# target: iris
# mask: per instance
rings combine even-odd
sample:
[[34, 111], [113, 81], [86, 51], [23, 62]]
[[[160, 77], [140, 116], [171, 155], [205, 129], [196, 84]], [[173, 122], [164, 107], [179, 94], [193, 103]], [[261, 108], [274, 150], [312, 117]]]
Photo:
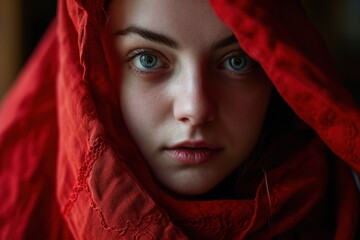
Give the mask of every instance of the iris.
[[244, 56], [237, 56], [229, 58], [228, 63], [231, 68], [236, 71], [238, 71], [242, 70], [247, 66], [248, 62], [248, 58]]
[[142, 54], [140, 57], [140, 63], [143, 67], [148, 69], [153, 68], [157, 65], [157, 62], [158, 60], [156, 56], [148, 54]]

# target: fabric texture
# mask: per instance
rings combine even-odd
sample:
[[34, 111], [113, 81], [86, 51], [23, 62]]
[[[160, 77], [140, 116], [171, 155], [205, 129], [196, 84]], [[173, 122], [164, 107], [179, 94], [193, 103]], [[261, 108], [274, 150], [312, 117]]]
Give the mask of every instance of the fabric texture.
[[109, 56], [105, 54], [103, 37], [106, 19], [103, 0], [67, 0], [58, 2], [58, 14], [13, 88], [3, 102], [0, 114], [0, 183], [2, 190], [0, 197], [0, 239], [274, 239], [354, 239], [357, 230], [359, 213], [359, 196], [350, 168], [360, 174], [360, 113], [354, 101], [338, 80], [324, 43], [306, 16], [299, 2], [295, 0], [209, 0], [212, 7], [221, 20], [232, 29], [244, 51], [262, 66], [281, 97], [301, 121], [290, 123], [291, 131], [280, 126], [259, 158], [269, 163], [264, 171], [250, 171], [239, 179], [233, 190], [249, 193], [245, 196], [211, 200], [201, 199], [195, 200], [179, 198], [158, 186], [140, 153], [128, 135], [120, 114], [116, 83], [111, 80]]

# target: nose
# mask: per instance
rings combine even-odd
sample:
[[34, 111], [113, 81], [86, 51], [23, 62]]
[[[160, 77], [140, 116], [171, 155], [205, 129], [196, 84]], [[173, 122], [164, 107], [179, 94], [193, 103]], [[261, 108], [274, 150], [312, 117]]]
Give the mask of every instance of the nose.
[[173, 110], [175, 119], [184, 123], [188, 124], [192, 126], [196, 126], [213, 121], [215, 119], [217, 110], [216, 109], [216, 105], [214, 101], [216, 97], [212, 94], [213, 85], [212, 87], [211, 81], [207, 80], [205, 74], [200, 71], [189, 71], [181, 76], [179, 76], [177, 87], [174, 92], [174, 101]]

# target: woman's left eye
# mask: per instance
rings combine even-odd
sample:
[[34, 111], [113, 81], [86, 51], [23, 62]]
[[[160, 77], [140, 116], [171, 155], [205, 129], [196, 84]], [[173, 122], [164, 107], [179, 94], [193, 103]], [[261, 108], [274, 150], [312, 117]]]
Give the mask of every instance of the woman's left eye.
[[227, 58], [221, 63], [220, 68], [223, 69], [237, 73], [245, 73], [251, 70], [254, 64], [254, 61], [249, 57], [245, 55], [241, 54], [237, 55], [234, 55]]

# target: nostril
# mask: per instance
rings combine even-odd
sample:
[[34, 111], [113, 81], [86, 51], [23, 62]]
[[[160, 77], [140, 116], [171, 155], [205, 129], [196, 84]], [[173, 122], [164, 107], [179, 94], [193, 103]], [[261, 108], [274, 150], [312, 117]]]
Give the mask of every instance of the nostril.
[[179, 83], [178, 87], [180, 87], [182, 91], [174, 91], [175, 95], [173, 95], [174, 100], [173, 104], [173, 108], [174, 116], [177, 120], [187, 124], [194, 125], [198, 125], [209, 122], [213, 121], [215, 119], [217, 110], [216, 107], [217, 96], [216, 95], [217, 90], [215, 85], [199, 71], [195, 71], [185, 72], [187, 74], [178, 79]]
[[199, 102], [196, 103], [188, 101], [189, 102], [176, 103], [178, 104], [174, 106], [174, 116], [178, 121], [195, 126], [210, 122], [214, 120], [216, 116], [216, 108], [214, 104], [210, 102], [205, 102], [207, 103], [201, 102], [203, 103]]

